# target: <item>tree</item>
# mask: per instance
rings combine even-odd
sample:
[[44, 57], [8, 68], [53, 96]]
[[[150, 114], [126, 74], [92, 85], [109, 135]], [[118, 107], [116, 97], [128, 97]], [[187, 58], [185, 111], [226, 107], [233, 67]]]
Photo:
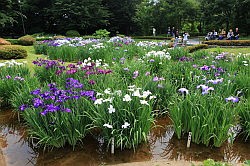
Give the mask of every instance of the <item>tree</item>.
[[180, 30], [186, 22], [191, 22], [191, 25], [193, 25], [196, 17], [197, 16], [198, 6], [196, 0], [143, 0], [137, 7], [136, 12], [134, 18], [135, 22], [139, 24], [144, 35], [146, 34], [150, 34], [150, 29], [152, 29], [152, 27], [156, 27], [158, 34], [161, 33], [165, 34], [167, 31], [167, 27], [174, 26], [174, 27], [179, 29]]
[[108, 29], [114, 34], [117, 32], [115, 31], [119, 31], [119, 33], [129, 35], [127, 34], [133, 33], [135, 32], [137, 27], [133, 20], [133, 17], [135, 13], [136, 7], [136, 5], [140, 3], [142, 1], [140, 0], [103, 0], [103, 3], [108, 10], [110, 11], [111, 15], [108, 20], [109, 20], [109, 24]]
[[47, 25], [48, 23], [48, 27], [52, 27], [52, 26], [56, 27], [52, 30], [59, 33], [65, 32], [68, 30], [72, 29], [80, 31], [82, 33], [93, 33], [95, 30], [105, 26], [108, 23], [107, 18], [109, 17], [109, 13], [107, 9], [102, 5], [101, 0], [86, 0], [82, 1], [76, 0], [54, 0], [51, 7], [46, 9], [46, 16], [48, 20]]

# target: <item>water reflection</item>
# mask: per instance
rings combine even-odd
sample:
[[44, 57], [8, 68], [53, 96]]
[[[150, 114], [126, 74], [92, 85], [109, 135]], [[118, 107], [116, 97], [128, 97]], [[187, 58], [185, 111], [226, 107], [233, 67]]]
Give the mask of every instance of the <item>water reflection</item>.
[[17, 118], [15, 114], [13, 114], [11, 110], [5, 110], [0, 112], [0, 141], [1, 155], [4, 160], [3, 166], [5, 165], [18, 166], [26, 165], [28, 166], [32, 166], [36, 163], [36, 159], [37, 155], [34, 150], [30, 147], [28, 142], [25, 138], [25, 129], [16, 122]]
[[106, 148], [106, 145], [102, 138], [98, 135], [94, 136], [89, 135], [83, 140], [82, 145], [78, 147], [73, 151], [71, 147], [67, 147], [44, 152], [45, 151], [32, 148], [26, 139], [25, 130], [17, 121], [17, 117], [13, 115], [9, 109], [5, 111], [0, 113], [0, 165], [3, 166], [7, 165], [10, 166], [28, 166], [35, 165], [42, 166], [46, 165], [53, 166], [69, 166], [73, 165], [75, 166], [86, 165], [95, 166], [101, 164], [110, 164], [140, 161], [164, 159], [173, 160], [188, 160], [199, 161], [211, 158], [220, 161], [228, 161], [234, 163], [241, 162], [250, 158], [249, 152], [250, 146], [249, 142], [244, 142], [239, 139], [231, 147], [227, 144], [220, 148], [211, 148], [200, 145], [192, 144], [190, 148], [186, 148], [186, 140], [179, 140], [175, 137], [172, 126], [168, 117], [160, 119], [156, 122], [156, 127], [154, 127], [148, 137], [149, 139], [148, 143], [142, 144], [135, 151], [131, 150], [124, 150], [122, 151], [118, 149], [115, 150], [115, 155], [111, 155], [109, 149]]

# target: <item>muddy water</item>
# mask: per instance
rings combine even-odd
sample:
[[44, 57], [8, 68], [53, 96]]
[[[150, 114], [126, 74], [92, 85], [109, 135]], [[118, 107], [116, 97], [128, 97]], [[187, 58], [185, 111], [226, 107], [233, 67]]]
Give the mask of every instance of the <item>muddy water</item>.
[[45, 165], [52, 166], [76, 166], [89, 165], [110, 164], [132, 162], [138, 161], [157, 160], [167, 159], [170, 160], [177, 160], [200, 161], [210, 158], [220, 161], [228, 161], [234, 163], [238, 163], [250, 158], [250, 142], [245, 142], [238, 138], [232, 147], [226, 144], [220, 148], [211, 148], [199, 145], [192, 144], [188, 150], [186, 147], [186, 140], [179, 140], [175, 138], [170, 122], [169, 118], [163, 118], [157, 121], [156, 123], [158, 127], [153, 128], [149, 136], [149, 142], [141, 145], [135, 152], [132, 150], [127, 150], [121, 151], [116, 148], [115, 155], [112, 155], [107, 151], [102, 139], [97, 137], [93, 138], [93, 136], [87, 136], [83, 141], [82, 147], [79, 147], [73, 151], [70, 147], [59, 149], [54, 149], [53, 151], [47, 152], [33, 148], [26, 138], [24, 128], [18, 124], [17, 119], [9, 109], [4, 111], [0, 112], [0, 166], [27, 166], [36, 165], [41, 166]]

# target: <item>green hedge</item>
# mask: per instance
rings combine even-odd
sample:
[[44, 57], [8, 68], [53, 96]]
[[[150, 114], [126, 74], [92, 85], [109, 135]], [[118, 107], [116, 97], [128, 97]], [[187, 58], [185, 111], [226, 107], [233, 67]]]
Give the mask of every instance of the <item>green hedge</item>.
[[198, 45], [188, 46], [186, 47], [187, 51], [188, 49], [190, 53], [201, 49], [207, 49], [208, 47], [208, 45], [206, 44], [196, 44]]
[[148, 39], [161, 40], [172, 40], [170, 39], [174, 37], [157, 36], [134, 36], [131, 38], [136, 39]]
[[204, 41], [201, 43], [211, 45], [226, 46], [250, 46], [250, 40], [212, 40], [208, 41]]
[[5, 40], [9, 42], [13, 45], [20, 45], [20, 43], [18, 39], [7, 39]]
[[40, 41], [49, 40], [53, 40], [53, 38], [51, 37], [36, 37], [36, 41]]
[[22, 47], [7, 45], [3, 45], [5, 46], [0, 46], [0, 59], [13, 59], [26, 58], [27, 56], [27, 51], [21, 48]]

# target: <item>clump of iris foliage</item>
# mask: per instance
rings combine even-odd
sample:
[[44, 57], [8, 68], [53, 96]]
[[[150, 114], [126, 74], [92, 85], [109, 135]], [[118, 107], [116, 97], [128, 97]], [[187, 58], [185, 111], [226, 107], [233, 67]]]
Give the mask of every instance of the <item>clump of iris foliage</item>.
[[30, 103], [21, 105], [19, 109], [20, 109], [25, 120], [30, 129], [30, 133], [33, 137], [38, 139], [40, 141], [38, 143], [44, 146], [61, 147], [68, 143], [74, 147], [78, 142], [80, 142], [85, 135], [88, 130], [88, 125], [92, 122], [85, 115], [89, 108], [88, 102], [84, 102], [87, 100], [95, 101], [95, 94], [93, 90], [84, 90], [84, 85], [79, 82], [79, 81], [72, 78], [68, 78], [65, 83], [65, 87], [57, 87], [56, 83], [48, 84], [48, 88], [39, 88], [32, 91], [29, 93], [32, 95], [32, 99]]
[[[114, 139], [116, 148], [135, 148], [141, 143], [147, 141], [147, 136], [154, 124], [155, 118], [163, 114], [169, 116], [172, 120], [176, 136], [180, 139], [185, 137], [188, 132], [192, 132], [192, 142], [209, 146], [219, 147], [229, 140], [231, 144], [240, 131], [248, 140], [250, 134], [249, 87], [249, 55], [233, 55], [225, 53], [216, 54], [209, 53], [203, 50], [190, 53], [182, 48], [169, 48], [165, 42], [136, 42], [129, 38], [114, 37], [108, 41], [76, 38], [72, 39], [68, 38], [52, 41], [45, 41], [35, 44], [36, 51], [48, 55], [47, 59], [38, 59], [34, 62], [34, 75], [26, 78], [21, 83], [13, 82], [17, 88], [9, 90], [12, 94], [8, 100], [12, 107], [20, 111], [21, 117], [29, 129], [30, 137], [36, 139], [39, 145], [46, 147], [61, 147], [68, 143], [74, 147], [89, 133], [94, 134], [97, 130], [108, 146], [111, 144], [111, 140]], [[6, 76], [11, 75], [6, 72], [2, 74], [2, 81], [6, 81]], [[241, 131], [235, 129], [240, 126]], [[15, 74], [10, 77], [15, 78]], [[1, 94], [1, 98], [5, 97]]]
[[0, 64], [0, 106], [2, 106], [2, 107], [10, 105], [10, 101], [12, 97], [14, 92], [15, 92], [22, 87], [23, 82], [29, 80], [30, 73], [28, 68], [25, 63], [20, 63], [13, 60], [9, 61], [8, 61], [1, 63]]

